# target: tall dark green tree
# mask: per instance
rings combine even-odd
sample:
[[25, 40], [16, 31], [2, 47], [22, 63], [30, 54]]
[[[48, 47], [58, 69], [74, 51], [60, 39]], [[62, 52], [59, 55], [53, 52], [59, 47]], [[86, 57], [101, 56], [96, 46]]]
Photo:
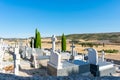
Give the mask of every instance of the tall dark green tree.
[[35, 33], [34, 46], [36, 48], [40, 48], [41, 50], [41, 37], [40, 33], [36, 28]]
[[40, 48], [41, 50], [41, 39], [40, 32], [38, 32], [37, 35], [37, 48]]
[[67, 51], [66, 50], [66, 38], [63, 32], [61, 40], [61, 47], [63, 52]]
[[34, 42], [34, 48], [37, 48], [36, 39], [37, 39], [37, 35], [38, 31], [36, 27], [35, 31], [35, 35]]

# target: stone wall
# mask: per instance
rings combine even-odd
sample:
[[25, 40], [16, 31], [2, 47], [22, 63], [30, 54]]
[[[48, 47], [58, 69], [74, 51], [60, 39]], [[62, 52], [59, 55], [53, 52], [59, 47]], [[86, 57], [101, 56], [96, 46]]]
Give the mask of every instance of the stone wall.
[[41, 76], [43, 77], [38, 76], [28, 77], [24, 77], [16, 76], [9, 74], [1, 74], [0, 72], [0, 80], [120, 80], [120, 77], [89, 77], [77, 75], [65, 76], [60, 77], [52, 76], [45, 77]]

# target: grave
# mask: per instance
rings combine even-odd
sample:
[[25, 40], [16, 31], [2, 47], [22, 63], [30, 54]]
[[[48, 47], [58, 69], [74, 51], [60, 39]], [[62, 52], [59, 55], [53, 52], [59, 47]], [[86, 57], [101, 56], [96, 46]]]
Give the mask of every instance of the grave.
[[[21, 53], [21, 57], [26, 60], [28, 60], [31, 66], [31, 67], [38, 68], [41, 66], [45, 65], [43, 64], [47, 65], [48, 60], [49, 62], [50, 56], [50, 52], [47, 50], [36, 48], [34, 48], [34, 42], [32, 39], [32, 48], [26, 46], [25, 49], [21, 49], [24, 51]], [[46, 63], [43, 63], [44, 62]]]
[[34, 52], [33, 55], [33, 59], [34, 67], [37, 68], [38, 68], [38, 63], [36, 59], [37, 56]]
[[90, 64], [90, 70], [93, 75], [98, 77], [101, 76], [110, 76], [115, 73], [115, 68], [113, 63], [104, 61], [104, 52], [102, 52], [102, 59], [99, 59], [98, 57], [98, 53], [95, 49], [91, 48], [87, 48], [86, 50], [88, 51], [88, 61]]
[[57, 69], [61, 69], [62, 68], [61, 59], [61, 55], [57, 52], [55, 50], [55, 45], [56, 37], [53, 35], [51, 39], [52, 41], [52, 49], [51, 53], [50, 60], [48, 63], [48, 67], [49, 66], [53, 67]]
[[71, 55], [71, 60], [74, 60], [74, 49], [75, 47], [73, 41], [71, 47], [72, 48]]
[[19, 47], [17, 46], [15, 47], [14, 56], [14, 73], [15, 75], [19, 75], [19, 72], [20, 60]]
[[55, 51], [55, 44], [56, 38], [53, 34], [52, 39], [52, 49], [51, 53], [50, 60], [47, 65], [47, 71], [49, 75], [56, 76], [67, 76], [76, 74], [85, 75], [89, 75], [90, 73], [90, 64], [81, 60], [73, 60], [72, 62], [67, 60], [65, 61], [61, 61], [61, 54]]
[[3, 58], [5, 50], [4, 51], [3, 39], [1, 39], [0, 42], [0, 68], [1, 72], [3, 68]]

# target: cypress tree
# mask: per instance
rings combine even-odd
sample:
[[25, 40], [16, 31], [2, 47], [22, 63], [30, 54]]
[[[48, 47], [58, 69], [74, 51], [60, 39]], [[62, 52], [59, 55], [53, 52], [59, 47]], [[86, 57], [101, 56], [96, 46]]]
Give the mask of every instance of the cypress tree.
[[41, 50], [41, 37], [40, 33], [36, 28], [35, 33], [34, 46], [36, 48], [40, 48]]
[[40, 48], [41, 50], [41, 39], [40, 32], [38, 32], [37, 37], [37, 48]]
[[66, 51], [66, 37], [64, 36], [64, 32], [62, 35], [61, 41], [61, 45], [62, 51]]

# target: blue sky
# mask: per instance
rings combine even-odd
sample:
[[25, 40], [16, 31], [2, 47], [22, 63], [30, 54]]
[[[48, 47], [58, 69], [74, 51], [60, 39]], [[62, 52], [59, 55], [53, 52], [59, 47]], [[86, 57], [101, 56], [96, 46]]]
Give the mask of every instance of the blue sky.
[[18, 37], [25, 38], [33, 36], [36, 28], [40, 31], [42, 37], [46, 37], [54, 35], [52, 34], [58, 35], [62, 35], [62, 33], [68, 34], [81, 33], [90, 33], [109, 32], [120, 32], [120, 0], [0, 0], [0, 37], [12, 37], [10, 38]]

